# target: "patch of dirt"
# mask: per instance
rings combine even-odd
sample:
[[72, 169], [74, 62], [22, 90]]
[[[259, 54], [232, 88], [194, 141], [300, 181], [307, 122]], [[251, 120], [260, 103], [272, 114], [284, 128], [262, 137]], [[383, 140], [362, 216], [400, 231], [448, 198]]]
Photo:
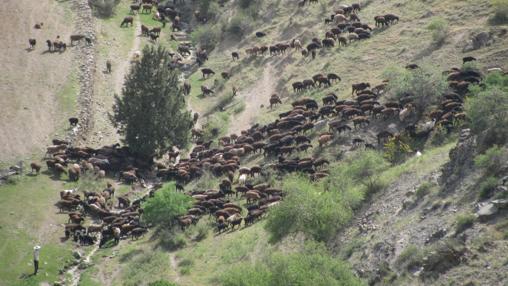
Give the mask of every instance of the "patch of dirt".
[[[71, 22], [72, 17], [62, 4], [49, 0], [43, 0], [35, 2], [28, 0], [7, 0], [2, 2], [0, 17], [2, 21], [0, 48], [0, 58], [2, 74], [0, 78], [0, 129], [3, 133], [0, 137], [0, 160], [7, 162], [28, 154], [47, 145], [50, 135], [57, 129], [59, 123], [69, 114], [63, 114], [59, 105], [58, 94], [69, 80], [73, 67], [73, 48], [68, 48], [66, 52], [60, 53], [47, 53], [46, 39], [55, 40], [58, 34], [64, 42], [69, 42], [69, 36], [73, 33]], [[35, 49], [28, 51], [28, 38], [35, 38], [37, 42]], [[43, 22], [42, 29], [34, 29], [34, 24]]]
[[[99, 146], [117, 143], [120, 141], [120, 137], [109, 120], [108, 115], [112, 110], [114, 102], [113, 95], [116, 94], [121, 95], [125, 77], [130, 70], [131, 61], [135, 52], [141, 49], [141, 36], [138, 34], [141, 29], [141, 22], [138, 15], [135, 19], [135, 25], [131, 29], [134, 36], [132, 43], [130, 44], [131, 48], [127, 57], [125, 57], [113, 51], [109, 58], [99, 57], [98, 61], [99, 67], [96, 76], [99, 85], [97, 94], [93, 109], [94, 115], [94, 122], [92, 131], [89, 135], [88, 144], [95, 146]], [[112, 74], [106, 73], [106, 60], [112, 61]], [[111, 43], [100, 43], [108, 46]]]
[[170, 263], [171, 269], [173, 269], [175, 273], [176, 277], [175, 275], [174, 281], [175, 283], [179, 283], [181, 278], [180, 274], [178, 270], [178, 265], [176, 257], [174, 253], [170, 253]]
[[238, 133], [242, 130], [248, 129], [253, 124], [260, 113], [260, 109], [261, 105], [268, 106], [271, 95], [275, 93], [276, 87], [278, 81], [275, 75], [274, 67], [270, 64], [267, 64], [263, 71], [262, 77], [255, 83], [247, 89], [239, 91], [237, 97], [246, 103], [245, 110], [233, 118], [231, 126], [229, 129], [230, 133]]

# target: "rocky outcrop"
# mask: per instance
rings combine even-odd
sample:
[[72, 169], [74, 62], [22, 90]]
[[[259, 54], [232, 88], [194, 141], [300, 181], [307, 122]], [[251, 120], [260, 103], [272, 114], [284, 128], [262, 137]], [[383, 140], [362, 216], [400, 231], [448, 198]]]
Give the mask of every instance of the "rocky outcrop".
[[450, 161], [443, 166], [442, 171], [442, 175], [440, 179], [440, 184], [443, 185], [445, 190], [450, 188], [458, 182], [472, 169], [474, 162], [473, 160], [476, 149], [476, 137], [472, 135], [470, 129], [463, 129], [460, 133], [460, 137], [456, 147], [451, 150], [449, 154]]
[[87, 0], [72, 0], [72, 8], [76, 16], [74, 34], [79, 34], [84, 35], [92, 40], [90, 44], [84, 42], [77, 45], [74, 50], [75, 54], [75, 61], [79, 67], [78, 71], [79, 87], [78, 101], [79, 109], [79, 127], [72, 130], [68, 137], [74, 143], [85, 140], [87, 133], [91, 128], [93, 123], [93, 111], [94, 79], [96, 64], [94, 43], [96, 38], [95, 31], [95, 18], [93, 17], [92, 10]]

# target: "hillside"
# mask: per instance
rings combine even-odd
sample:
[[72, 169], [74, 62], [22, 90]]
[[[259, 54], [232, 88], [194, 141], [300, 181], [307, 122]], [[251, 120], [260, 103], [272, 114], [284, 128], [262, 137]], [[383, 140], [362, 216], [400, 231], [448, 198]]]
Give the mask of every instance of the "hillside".
[[[480, 285], [507, 285], [508, 281], [508, 180], [508, 49], [508, 2], [503, 0], [365, 1], [355, 4], [342, 1], [210, 1], [153, 1], [97, 0], [43, 1], [36, 5], [29, 1], [7, 1], [0, 13], [4, 17], [3, 42], [0, 56], [6, 72], [0, 81], [0, 167], [13, 166], [21, 159], [26, 167], [19, 173], [17, 165], [0, 171], [0, 252], [0, 285]], [[137, 153], [112, 121], [120, 100], [136, 94], [154, 95], [154, 85], [182, 98], [195, 121], [177, 148], [154, 149], [150, 159]], [[161, 47], [170, 52], [158, 65], [147, 67], [150, 51]], [[65, 51], [47, 52], [46, 39], [58, 40], [56, 34], [68, 45]], [[42, 245], [39, 273], [33, 276], [33, 245]], [[152, 118], [162, 104], [161, 100], [139, 118]], [[126, 82], [142, 70], [149, 71], [139, 83]], [[81, 41], [71, 45], [69, 35], [83, 35]], [[36, 47], [28, 49], [28, 38], [37, 38]], [[77, 117], [78, 126], [69, 126], [69, 117]], [[41, 166], [40, 172], [30, 171], [30, 163]], [[170, 85], [173, 76], [178, 76], [178, 86]], [[129, 17], [133, 24], [119, 25]], [[25, 17], [11, 17], [22, 10]], [[168, 75], [168, 82], [155, 82]], [[78, 180], [70, 174], [77, 168]], [[160, 35], [150, 29], [161, 27]], [[61, 145], [53, 139], [70, 141]], [[89, 233], [74, 232], [85, 227]], [[44, 21], [40, 30], [33, 26]]]

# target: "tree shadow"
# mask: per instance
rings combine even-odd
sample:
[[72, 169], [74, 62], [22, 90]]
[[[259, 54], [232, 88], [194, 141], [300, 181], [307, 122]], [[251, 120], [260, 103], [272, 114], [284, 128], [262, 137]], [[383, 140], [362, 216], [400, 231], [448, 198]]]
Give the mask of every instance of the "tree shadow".
[[27, 52], [31, 52], [35, 50], [36, 49], [30, 48], [25, 48], [26, 53]]

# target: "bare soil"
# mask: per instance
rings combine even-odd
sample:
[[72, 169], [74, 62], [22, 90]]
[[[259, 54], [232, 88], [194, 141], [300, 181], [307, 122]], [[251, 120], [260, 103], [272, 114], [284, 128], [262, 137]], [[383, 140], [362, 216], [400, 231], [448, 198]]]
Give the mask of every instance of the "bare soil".
[[[47, 0], [37, 1], [37, 5], [33, 5], [33, 1], [27, 0], [7, 0], [2, 2], [2, 7], [0, 11], [0, 18], [9, 21], [2, 21], [0, 48], [0, 60], [2, 64], [0, 82], [0, 128], [1, 132], [0, 141], [0, 161], [8, 162], [42, 148], [48, 142], [50, 135], [54, 133], [62, 119], [67, 116], [68, 106], [63, 106], [59, 94], [69, 80], [73, 67], [73, 52], [69, 48], [63, 53], [48, 53], [45, 41], [48, 39], [55, 40], [58, 34], [64, 42], [68, 42], [72, 29], [72, 16], [68, 10], [63, 7], [67, 4], [60, 4], [55, 1]], [[35, 38], [37, 42], [35, 49], [28, 50], [28, 38]], [[35, 29], [34, 24], [43, 22], [42, 29]]]

